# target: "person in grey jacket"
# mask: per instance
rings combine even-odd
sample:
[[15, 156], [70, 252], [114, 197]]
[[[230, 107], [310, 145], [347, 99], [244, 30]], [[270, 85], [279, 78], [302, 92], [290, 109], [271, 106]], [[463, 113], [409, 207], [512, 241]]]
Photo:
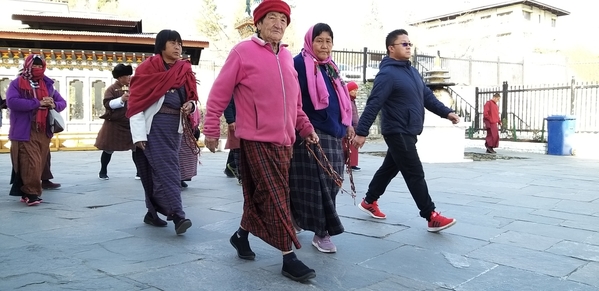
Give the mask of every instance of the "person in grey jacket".
[[439, 116], [448, 119], [455, 124], [460, 121], [460, 117], [436, 98], [433, 93], [424, 83], [419, 73], [410, 63], [411, 51], [412, 44], [409, 39], [407, 31], [400, 29], [390, 32], [386, 39], [387, 55], [380, 64], [380, 70], [374, 81], [374, 85], [358, 124], [353, 144], [358, 148], [362, 147], [369, 130], [377, 115], [381, 110], [381, 130], [388, 148], [387, 154], [382, 165], [377, 171], [371, 181], [365, 199], [358, 205], [361, 210], [378, 219], [383, 219], [387, 216], [379, 210], [377, 201], [384, 192], [392, 179], [400, 172], [403, 176], [409, 190], [420, 211], [420, 215], [428, 221], [428, 231], [437, 232], [455, 224], [456, 219], [443, 217], [436, 211], [428, 190], [422, 165], [418, 155], [416, 146], [417, 136], [421, 134], [424, 122], [425, 108]]

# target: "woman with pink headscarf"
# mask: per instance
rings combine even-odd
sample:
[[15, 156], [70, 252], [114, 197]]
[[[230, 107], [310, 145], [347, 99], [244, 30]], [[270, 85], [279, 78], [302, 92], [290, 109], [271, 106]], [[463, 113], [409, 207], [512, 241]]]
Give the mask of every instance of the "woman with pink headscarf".
[[13, 174], [11, 180], [12, 188], [11, 192], [21, 192], [21, 201], [30, 206], [41, 204], [42, 185], [41, 178], [48, 155], [50, 141], [53, 135], [50, 125], [47, 121], [50, 108], [59, 112], [65, 109], [67, 103], [58, 92], [54, 89], [53, 80], [45, 76], [46, 62], [40, 55], [31, 54], [26, 57], [21, 74], [9, 84], [6, 95], [6, 103], [10, 113], [10, 120], [9, 139], [11, 143], [11, 157], [13, 168]]
[[[295, 142], [289, 177], [291, 205], [293, 217], [298, 227], [315, 232], [312, 243], [319, 251], [327, 253], [336, 252], [336, 247], [331, 241], [331, 236], [342, 233], [344, 229], [338, 216], [336, 210], [335, 200], [340, 188], [331, 176], [327, 174], [317, 160], [322, 161], [328, 160], [336, 172], [343, 176], [345, 162], [342, 145], [343, 137], [353, 138], [354, 132], [352, 125], [352, 109], [347, 88], [340, 76], [338, 66], [331, 60], [331, 53], [333, 45], [333, 32], [329, 24], [319, 23], [309, 29], [306, 35], [303, 49], [294, 59], [294, 66], [297, 72], [301, 91], [303, 109], [315, 129], [320, 141], [323, 152], [319, 151], [315, 145], [306, 145], [298, 138]], [[312, 149], [316, 157], [310, 153], [308, 146]]]

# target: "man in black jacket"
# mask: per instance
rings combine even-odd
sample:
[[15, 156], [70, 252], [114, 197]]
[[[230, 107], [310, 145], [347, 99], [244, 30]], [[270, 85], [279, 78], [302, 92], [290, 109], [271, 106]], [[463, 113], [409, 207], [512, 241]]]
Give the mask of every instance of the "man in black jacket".
[[428, 231], [437, 232], [455, 224], [455, 219], [443, 217], [435, 210], [435, 206], [429, 194], [422, 165], [416, 149], [417, 136], [422, 133], [425, 113], [425, 108], [443, 118], [447, 118], [455, 124], [460, 121], [459, 116], [437, 99], [432, 92], [424, 83], [418, 71], [410, 64], [411, 50], [412, 44], [409, 40], [408, 33], [402, 29], [390, 32], [386, 39], [387, 55], [380, 64], [380, 70], [374, 81], [374, 85], [363, 113], [360, 118], [353, 144], [358, 148], [362, 147], [369, 130], [379, 111], [382, 111], [381, 120], [381, 128], [388, 150], [383, 163], [370, 182], [368, 191], [363, 201], [359, 204], [359, 208], [375, 218], [383, 219], [387, 216], [380, 211], [377, 202], [378, 198], [384, 193], [391, 180], [401, 171], [409, 190], [420, 211], [420, 215], [428, 221]]

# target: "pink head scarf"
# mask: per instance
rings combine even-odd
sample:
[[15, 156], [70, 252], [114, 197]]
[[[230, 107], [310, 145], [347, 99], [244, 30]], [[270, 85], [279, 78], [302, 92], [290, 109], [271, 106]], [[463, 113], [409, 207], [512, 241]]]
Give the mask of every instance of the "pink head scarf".
[[330, 77], [339, 100], [342, 124], [346, 126], [351, 126], [352, 116], [352, 109], [350, 103], [349, 93], [346, 86], [339, 76], [339, 69], [332, 60], [331, 56], [322, 61], [318, 60], [313, 50], [313, 32], [314, 26], [309, 28], [304, 39], [304, 46], [301, 53], [306, 67], [306, 72], [308, 91], [312, 102], [316, 110], [321, 110], [329, 107], [329, 94], [322, 72], [318, 65], [324, 65], [329, 66], [336, 72], [335, 77]]

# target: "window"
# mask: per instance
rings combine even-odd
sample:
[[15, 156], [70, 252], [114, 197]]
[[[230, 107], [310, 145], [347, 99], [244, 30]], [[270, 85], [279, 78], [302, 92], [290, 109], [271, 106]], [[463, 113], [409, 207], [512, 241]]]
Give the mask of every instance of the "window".
[[98, 120], [101, 115], [105, 112], [103, 102], [104, 93], [106, 85], [104, 81], [97, 80], [92, 83], [92, 98], [91, 102], [92, 106], [92, 120]]
[[541, 15], [538, 15], [538, 20], [540, 24], [542, 22], [542, 18]]
[[553, 18], [551, 20], [551, 27], [556, 27], [556, 20], [557, 19]]
[[497, 15], [498, 19], [497, 24], [505, 24], [509, 23], [510, 19], [511, 19], [510, 15], [512, 14], [512, 11], [507, 12], [499, 13]]
[[82, 81], [78, 80], [74, 80], [69, 83], [68, 101], [67, 102], [69, 108], [68, 117], [68, 121], [75, 120], [83, 120], [85, 112], [84, 108], [83, 99], [83, 88], [84, 86]]
[[491, 15], [488, 15], [480, 17], [481, 20], [490, 19]]
[[524, 19], [529, 20], [531, 20], [531, 15], [532, 13], [528, 11], [523, 11], [523, 13]]

